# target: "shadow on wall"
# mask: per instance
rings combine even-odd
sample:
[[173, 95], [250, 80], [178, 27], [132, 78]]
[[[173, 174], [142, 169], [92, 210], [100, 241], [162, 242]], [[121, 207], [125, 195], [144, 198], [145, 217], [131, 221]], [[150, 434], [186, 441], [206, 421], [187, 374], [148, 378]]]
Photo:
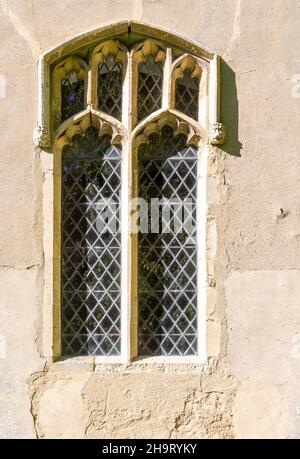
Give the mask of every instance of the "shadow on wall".
[[239, 114], [238, 107], [238, 103], [235, 74], [229, 66], [221, 59], [221, 95], [222, 99], [221, 108], [221, 117], [222, 123], [226, 126], [228, 133], [227, 140], [225, 144], [219, 147], [226, 153], [237, 157], [241, 157], [242, 144], [238, 141], [238, 118]]

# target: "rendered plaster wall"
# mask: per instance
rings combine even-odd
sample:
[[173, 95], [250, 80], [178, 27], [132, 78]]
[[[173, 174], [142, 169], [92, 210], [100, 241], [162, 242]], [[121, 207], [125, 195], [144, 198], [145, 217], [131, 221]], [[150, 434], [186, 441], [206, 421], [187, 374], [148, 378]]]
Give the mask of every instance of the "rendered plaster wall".
[[[0, 0], [0, 72], [2, 84], [0, 94], [1, 155], [0, 322], [0, 437], [150, 438], [239, 437], [300, 437], [300, 253], [299, 142], [300, 100], [293, 96], [293, 75], [299, 74], [300, 4], [297, 0], [250, 1], [242, 0], [89, 0]], [[37, 60], [42, 53], [74, 36], [109, 23], [129, 19], [142, 21], [200, 41], [223, 57], [222, 74], [222, 121], [228, 128], [229, 139], [223, 149], [209, 148], [208, 208], [208, 272], [210, 280], [207, 315], [208, 365], [202, 368], [193, 364], [173, 364], [136, 362], [129, 365], [106, 366], [89, 359], [51, 363], [51, 265], [46, 255], [51, 242], [52, 170], [51, 154], [35, 150], [32, 141], [32, 134], [37, 122]]]

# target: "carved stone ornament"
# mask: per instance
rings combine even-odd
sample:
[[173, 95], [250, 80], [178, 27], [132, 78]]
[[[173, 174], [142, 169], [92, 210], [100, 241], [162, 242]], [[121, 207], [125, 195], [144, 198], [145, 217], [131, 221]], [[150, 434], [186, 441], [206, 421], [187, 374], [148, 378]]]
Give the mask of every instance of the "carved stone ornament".
[[174, 72], [174, 77], [175, 81], [178, 78], [182, 78], [184, 75], [185, 69], [189, 71], [191, 75], [191, 79], [192, 78], [200, 79], [202, 73], [202, 69], [200, 65], [197, 62], [197, 61], [190, 56], [184, 56], [179, 62], [176, 66], [173, 72]]
[[164, 62], [164, 61], [166, 57], [166, 53], [164, 48], [160, 43], [155, 40], [151, 39], [146, 39], [141, 45], [137, 46], [133, 56], [135, 62], [140, 63], [140, 62], [144, 62], [146, 58], [148, 55], [152, 55], [154, 59], [155, 62]]
[[209, 143], [212, 145], [220, 145], [225, 143], [227, 136], [227, 130], [225, 126], [221, 123], [219, 122], [215, 122], [209, 126]]
[[121, 145], [122, 141], [122, 137], [120, 133], [117, 128], [112, 125], [104, 120], [99, 118], [98, 116], [87, 114], [76, 122], [73, 123], [65, 129], [63, 131], [60, 135], [56, 141], [56, 146], [60, 151], [66, 145], [70, 145], [72, 142], [74, 136], [77, 135], [84, 136], [85, 132], [88, 127], [93, 126], [99, 130], [99, 136], [109, 135], [111, 137], [111, 141], [112, 145]]
[[142, 132], [136, 137], [135, 143], [138, 148], [142, 144], [146, 144], [149, 142], [149, 138], [151, 134], [155, 134], [160, 135], [162, 128], [167, 125], [171, 127], [174, 132], [174, 136], [182, 134], [186, 137], [188, 145], [197, 145], [200, 139], [200, 135], [193, 128], [190, 124], [183, 121], [177, 118], [174, 114], [169, 113], [165, 113], [156, 120], [146, 125]]
[[[86, 111], [90, 109], [111, 117], [102, 116], [106, 123], [112, 123], [114, 119], [125, 123], [124, 127], [136, 128], [145, 117], [139, 118], [138, 106], [139, 80], [143, 68], [141, 64], [149, 62], [161, 65], [161, 82], [154, 87], [158, 93], [156, 106], [147, 113], [150, 117], [154, 111], [177, 112], [181, 119], [179, 129], [187, 130], [187, 125], [197, 123], [196, 129], [201, 133], [201, 138], [209, 139], [211, 145], [222, 145], [226, 140], [226, 129], [220, 121], [220, 57], [194, 44], [190, 45], [170, 35], [180, 46], [167, 45], [165, 41], [160, 41], [158, 32], [140, 42], [139, 35], [133, 37], [137, 42], [131, 47], [126, 46], [122, 41], [118, 41], [115, 26], [113, 26], [113, 39], [108, 39], [107, 29], [104, 35], [107, 40], [97, 40], [86, 35], [80, 42], [80, 46], [69, 43], [67, 48], [56, 49], [44, 55], [40, 60], [40, 96], [38, 126], [34, 132], [34, 142], [37, 147], [49, 150], [60, 136], [67, 120], [74, 123], [78, 129], [78, 115], [84, 116]], [[105, 110], [104, 97], [99, 104], [99, 64], [112, 64], [112, 60], [117, 64], [122, 88], [120, 88], [120, 115], [116, 117], [112, 116], [109, 110]], [[187, 74], [186, 70], [190, 71], [188, 77], [195, 80], [195, 85], [199, 85], [199, 99], [193, 116], [182, 108], [176, 108], [175, 93], [176, 81]], [[66, 82], [74, 73], [80, 83], [80, 95], [83, 87], [84, 95], [79, 107], [75, 104], [74, 112], [62, 117], [62, 88], [66, 88]], [[189, 142], [193, 138], [194, 134], [190, 132], [186, 134]], [[88, 61], [87, 54], [88, 48], [92, 58]], [[150, 97], [154, 98], [154, 92], [149, 88]], [[103, 81], [107, 73], [103, 69]], [[113, 140], [118, 139], [118, 135], [113, 135]], [[167, 40], [169, 34], [161, 36]], [[119, 38], [124, 38], [121, 32]], [[111, 97], [107, 97], [111, 103]], [[182, 50], [187, 49], [187, 53]]]

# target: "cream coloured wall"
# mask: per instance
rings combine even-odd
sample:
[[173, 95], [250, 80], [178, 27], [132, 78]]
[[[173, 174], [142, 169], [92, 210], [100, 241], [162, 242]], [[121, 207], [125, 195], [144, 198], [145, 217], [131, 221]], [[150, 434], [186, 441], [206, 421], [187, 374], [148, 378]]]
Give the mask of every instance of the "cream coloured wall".
[[[298, 52], [300, 4], [295, 0], [254, 1], [162, 0], [116, 1], [51, 0], [14, 1], [0, 0], [0, 73], [6, 79], [5, 95], [0, 90], [1, 163], [0, 314], [0, 437], [73, 437], [84, 438], [135, 437], [187, 438], [200, 437], [300, 437], [299, 341], [300, 336], [299, 287], [300, 283], [299, 192], [300, 163], [298, 155], [300, 100], [292, 97], [293, 75], [300, 73]], [[37, 124], [38, 86], [38, 60], [41, 54], [75, 36], [110, 23], [129, 19], [145, 22], [200, 41], [222, 57], [222, 120], [228, 129], [228, 142], [221, 148], [208, 146], [208, 175], [207, 186], [208, 210], [207, 238], [209, 287], [207, 317], [207, 365], [139, 361], [131, 364], [108, 366], [89, 358], [51, 363], [51, 301], [52, 269], [47, 252], [52, 240], [52, 155], [33, 147], [32, 134]]]

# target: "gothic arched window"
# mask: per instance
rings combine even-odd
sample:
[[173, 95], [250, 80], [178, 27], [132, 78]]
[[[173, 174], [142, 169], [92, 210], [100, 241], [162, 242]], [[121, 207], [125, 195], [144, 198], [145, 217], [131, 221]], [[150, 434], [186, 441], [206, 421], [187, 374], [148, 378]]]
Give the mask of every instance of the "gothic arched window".
[[114, 34], [71, 49], [64, 54], [53, 53], [49, 67], [47, 89], [51, 100], [48, 119], [45, 115], [37, 134], [41, 147], [45, 138], [45, 123], [50, 131], [50, 141], [54, 149], [54, 240], [54, 278], [55, 354], [67, 356], [89, 355], [118, 356], [124, 361], [140, 356], [179, 356], [204, 355], [201, 320], [205, 320], [205, 308], [202, 291], [206, 281], [205, 256], [201, 251], [205, 245], [205, 203], [202, 197], [201, 177], [205, 175], [205, 145], [221, 143], [224, 136], [219, 120], [218, 87], [218, 59], [214, 54], [191, 45], [182, 39], [171, 44], [157, 34], [147, 36], [128, 27], [127, 33]]

